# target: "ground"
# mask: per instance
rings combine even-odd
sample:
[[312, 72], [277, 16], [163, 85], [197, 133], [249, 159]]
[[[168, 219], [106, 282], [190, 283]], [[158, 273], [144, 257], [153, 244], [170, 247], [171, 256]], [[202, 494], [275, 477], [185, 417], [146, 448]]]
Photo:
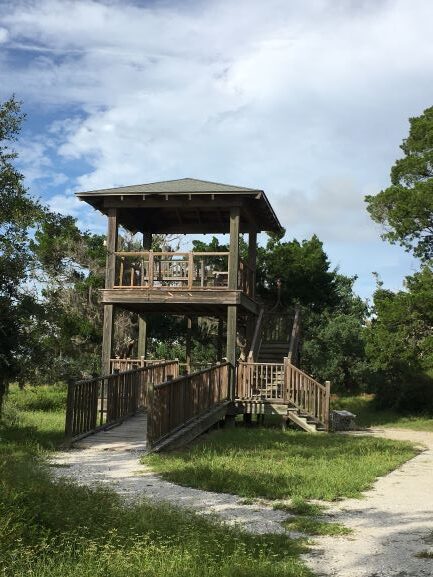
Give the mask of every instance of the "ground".
[[[433, 575], [433, 560], [429, 558], [428, 540], [433, 528], [433, 497], [431, 475], [433, 460], [433, 433], [421, 433], [407, 429], [372, 430], [369, 435], [384, 436], [389, 439], [412, 441], [422, 448], [422, 452], [388, 475], [378, 479], [371, 490], [367, 491], [361, 499], [346, 499], [333, 503], [323, 519], [337, 523], [353, 530], [349, 535], [313, 537], [310, 551], [303, 556], [304, 563], [318, 575], [346, 577], [420, 577]], [[110, 449], [106, 436], [104, 442], [86, 441], [87, 449], [70, 451], [57, 455], [54, 463], [63, 467], [55, 469], [57, 476], [66, 476], [84, 484], [106, 483], [128, 499], [136, 499], [144, 496], [154, 502], [167, 502], [203, 513], [213, 513], [229, 524], [240, 523], [247, 530], [256, 533], [286, 533], [285, 521], [291, 518], [290, 511], [272, 508], [266, 501], [247, 503], [237, 496], [184, 487], [165, 481], [151, 471], [148, 466], [138, 465], [138, 453], [129, 451], [120, 445]], [[300, 535], [289, 531], [291, 538]]]
[[431, 543], [431, 536], [433, 529], [433, 502], [432, 479], [433, 453], [433, 433], [394, 429], [374, 430], [372, 434], [398, 440], [409, 440], [428, 448], [388, 475], [377, 480], [373, 488], [366, 492], [363, 499], [342, 500], [328, 512], [331, 519], [353, 529], [353, 535], [338, 537], [320, 537], [315, 539], [311, 551], [303, 557], [308, 566], [319, 576], [360, 577], [420, 577], [433, 575], [433, 559], [429, 558], [432, 552]]

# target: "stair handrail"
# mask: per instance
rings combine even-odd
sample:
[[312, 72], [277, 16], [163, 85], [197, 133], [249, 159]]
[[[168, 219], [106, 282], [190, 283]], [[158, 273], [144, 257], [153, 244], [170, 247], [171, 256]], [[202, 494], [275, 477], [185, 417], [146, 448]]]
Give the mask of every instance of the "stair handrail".
[[326, 381], [324, 386], [312, 377], [294, 365], [286, 358], [284, 361], [284, 379], [285, 383], [284, 398], [286, 399], [298, 409], [304, 411], [324, 426], [325, 430], [329, 430], [330, 390], [330, 381]]
[[264, 307], [262, 307], [259, 312], [251, 344], [250, 350], [248, 356], [248, 362], [254, 362], [254, 360], [257, 356], [262, 336], [262, 325], [264, 314]]
[[290, 363], [295, 365], [295, 357], [297, 349], [299, 345], [300, 336], [301, 314], [301, 310], [299, 305], [296, 305], [291, 334], [289, 342], [289, 349], [287, 358]]

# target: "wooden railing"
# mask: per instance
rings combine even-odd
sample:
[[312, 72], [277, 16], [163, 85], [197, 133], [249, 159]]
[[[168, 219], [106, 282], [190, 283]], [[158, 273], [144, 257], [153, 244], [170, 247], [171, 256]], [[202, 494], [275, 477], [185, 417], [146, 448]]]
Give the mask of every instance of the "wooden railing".
[[67, 440], [72, 441], [122, 420], [148, 405], [148, 394], [152, 385], [159, 383], [178, 376], [178, 361], [166, 361], [159, 363], [122, 372], [68, 384], [68, 392], [65, 433]]
[[293, 324], [293, 313], [266, 312], [264, 316], [263, 323], [263, 331], [262, 342], [272, 343], [273, 342], [285, 342], [289, 343], [289, 341]]
[[250, 399], [283, 400], [284, 396], [284, 365], [277, 363], [265, 363], [239, 362], [238, 366], [237, 383], [237, 397], [243, 399]]
[[286, 361], [285, 366], [285, 380], [286, 384], [285, 389], [287, 392], [287, 399], [295, 406], [311, 416], [325, 427], [325, 430], [329, 430], [330, 385], [330, 381], [326, 381], [324, 386], [298, 368]]
[[294, 316], [289, 345], [288, 357], [288, 361], [292, 364], [296, 366], [299, 364], [299, 351], [300, 343], [301, 321], [301, 310], [298, 304], [295, 308], [295, 314]]
[[259, 312], [256, 323], [254, 331], [250, 349], [248, 356], [249, 362], [253, 362], [257, 357], [261, 342], [262, 336], [262, 326], [264, 315], [264, 308], [262, 307]]
[[146, 359], [143, 357], [138, 358], [115, 358], [110, 360], [111, 373], [128, 371], [136, 368], [148, 366], [161, 363], [165, 361], [165, 359]]
[[152, 389], [152, 394], [148, 404], [148, 438], [151, 445], [167, 436], [210, 409], [228, 400], [229, 390], [229, 376], [230, 366], [227, 362], [201, 371], [187, 375], [155, 385]]
[[236, 395], [237, 399], [259, 400], [286, 403], [295, 407], [308, 414], [328, 430], [329, 424], [330, 383], [328, 381], [323, 385], [293, 365], [285, 357], [284, 364], [268, 363], [239, 362], [238, 366]]
[[241, 291], [247, 295], [252, 297], [254, 296], [255, 282], [255, 271], [247, 262], [242, 259], [239, 260], [238, 281], [238, 287]]
[[200, 288], [227, 289], [228, 285], [228, 266], [229, 252], [162, 252], [146, 251], [144, 252], [115, 252], [116, 266], [114, 288], [137, 287], [151, 288], [186, 289]]

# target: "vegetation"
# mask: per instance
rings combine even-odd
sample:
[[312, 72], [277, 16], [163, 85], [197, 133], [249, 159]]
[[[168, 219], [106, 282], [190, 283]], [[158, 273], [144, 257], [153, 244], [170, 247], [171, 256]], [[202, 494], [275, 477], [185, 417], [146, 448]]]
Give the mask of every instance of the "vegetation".
[[280, 535], [254, 536], [237, 529], [229, 529], [216, 521], [169, 507], [145, 503], [127, 508], [114, 493], [103, 490], [93, 490], [63, 481], [52, 482], [43, 459], [62, 437], [65, 391], [62, 387], [38, 387], [37, 391], [21, 391], [14, 386], [8, 396], [0, 435], [0, 575], [19, 577], [31, 575], [37, 577], [139, 577], [150, 575], [156, 577], [241, 576], [308, 577], [310, 573], [297, 558], [304, 549], [302, 543]]
[[421, 431], [433, 431], [433, 415], [418, 413], [413, 414], [407, 413], [405, 414], [392, 409], [379, 409], [376, 399], [374, 395], [358, 395], [356, 396], [340, 397], [331, 402], [331, 408], [347, 410], [357, 415], [356, 424], [362, 427], [373, 427], [377, 426], [395, 428], [402, 428]]
[[310, 535], [325, 535], [332, 536], [347, 535], [352, 533], [352, 530], [339, 523], [330, 523], [319, 519], [308, 517], [304, 517], [296, 517], [290, 518], [284, 522], [284, 526], [291, 531], [301, 532]]
[[216, 431], [201, 439], [193, 445], [181, 451], [147, 456], [144, 461], [166, 479], [179, 484], [212, 491], [233, 493], [246, 497], [263, 497], [273, 499], [297, 498], [333, 500], [345, 497], [357, 497], [372, 484], [376, 477], [386, 474], [415, 454], [414, 448], [409, 444], [374, 438], [366, 438], [335, 435], [307, 435], [303, 432], [283, 431], [276, 429], [257, 428], [253, 429], [236, 428], [232, 430]]
[[386, 230], [383, 236], [388, 241], [401, 244], [405, 248], [414, 252], [415, 256], [427, 261], [433, 258], [433, 106], [426, 109], [421, 116], [409, 119], [410, 125], [409, 134], [400, 147], [404, 154], [403, 158], [397, 160], [391, 170], [391, 186], [374, 196], [367, 196], [366, 200], [369, 212], [373, 220], [385, 226]]

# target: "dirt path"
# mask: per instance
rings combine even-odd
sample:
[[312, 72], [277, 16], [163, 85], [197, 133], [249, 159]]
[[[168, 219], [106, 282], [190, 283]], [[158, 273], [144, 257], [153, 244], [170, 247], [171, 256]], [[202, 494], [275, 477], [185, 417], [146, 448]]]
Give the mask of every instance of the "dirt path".
[[[379, 479], [363, 499], [354, 499], [342, 501], [329, 510], [329, 520], [341, 523], [355, 530], [352, 535], [345, 537], [315, 537], [309, 554], [304, 556], [304, 561], [319, 576], [360, 577], [433, 577], [433, 559], [418, 558], [417, 554], [427, 551], [433, 552], [433, 541], [427, 538], [433, 533], [433, 433], [386, 429], [373, 431], [372, 434], [398, 440], [407, 440], [424, 445], [427, 449], [392, 473]], [[203, 513], [214, 513], [227, 523], [238, 523], [253, 533], [269, 533], [286, 532], [280, 523], [290, 515], [262, 504], [247, 505], [234, 495], [208, 492], [176, 485], [166, 481], [138, 462], [139, 456], [146, 448], [146, 441], [136, 436], [143, 428], [144, 422], [132, 421], [109, 434], [90, 437], [82, 443], [83, 448], [59, 453], [53, 461], [53, 471], [57, 477], [67, 477], [79, 483], [94, 486], [100, 484], [108, 486], [130, 501], [144, 497], [155, 502], [166, 502]]]
[[[144, 497], [155, 502], [167, 502], [173, 505], [188, 508], [204, 514], [214, 514], [229, 524], [241, 524], [248, 531], [259, 534], [266, 533], [286, 533], [281, 523], [288, 515], [263, 505], [245, 505], [241, 498], [230, 494], [214, 493], [181, 486], [165, 481], [139, 462], [139, 456], [145, 452], [147, 445], [143, 432], [146, 428], [146, 415], [143, 414], [127, 421], [121, 426], [104, 433], [100, 433], [88, 437], [79, 443], [79, 448], [59, 453], [52, 460], [54, 476], [68, 478], [78, 483], [90, 486], [105, 485], [114, 490], [128, 501], [133, 501]], [[290, 536], [297, 537], [299, 533], [288, 533]]]
[[330, 511], [333, 520], [353, 529], [354, 533], [347, 537], [325, 537], [315, 538], [311, 552], [303, 557], [310, 568], [319, 576], [358, 577], [433, 577], [433, 560], [416, 557], [422, 552], [433, 552], [433, 433], [416, 432], [407, 430], [386, 429], [373, 431], [374, 435], [397, 440], [407, 440], [424, 445], [427, 449], [392, 473], [379, 479], [375, 484], [373, 489], [365, 493], [365, 498], [360, 500], [354, 499], [342, 501]]

